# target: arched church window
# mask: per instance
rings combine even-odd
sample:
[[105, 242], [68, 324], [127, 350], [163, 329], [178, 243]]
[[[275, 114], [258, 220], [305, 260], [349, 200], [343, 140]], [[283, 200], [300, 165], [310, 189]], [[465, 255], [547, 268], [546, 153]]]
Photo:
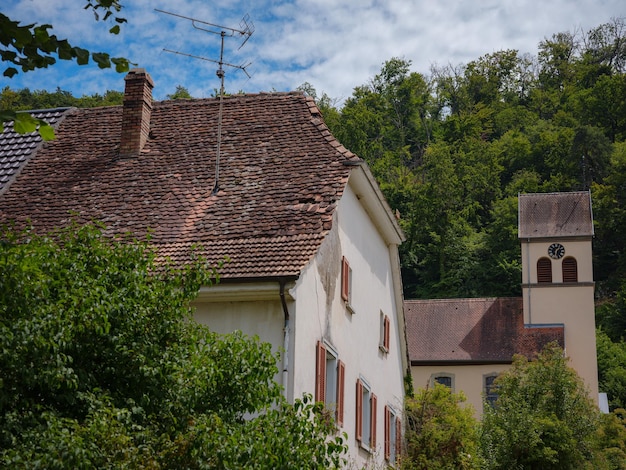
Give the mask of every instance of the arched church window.
[[545, 257], [541, 257], [537, 262], [537, 283], [552, 283], [552, 264], [550, 259]]
[[577, 269], [577, 262], [575, 258], [571, 257], [567, 257], [563, 259], [562, 266], [563, 282], [578, 282]]

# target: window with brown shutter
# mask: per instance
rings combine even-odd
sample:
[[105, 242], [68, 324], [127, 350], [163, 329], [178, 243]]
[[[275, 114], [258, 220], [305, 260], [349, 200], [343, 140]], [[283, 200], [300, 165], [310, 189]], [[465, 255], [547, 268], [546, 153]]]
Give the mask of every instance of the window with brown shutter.
[[372, 393], [370, 399], [370, 446], [372, 450], [376, 448], [376, 438], [377, 416], [377, 396]]
[[399, 457], [401, 440], [401, 424], [397, 412], [391, 407], [386, 405], [384, 409], [384, 430], [385, 434], [384, 447], [384, 457], [386, 461], [393, 465], [393, 464], [397, 463]]
[[315, 401], [324, 403], [327, 410], [333, 413], [335, 417], [337, 425], [342, 427], [344, 412], [344, 396], [345, 364], [338, 357], [337, 353], [332, 346], [322, 341], [317, 341], [316, 348], [316, 371], [315, 394]]
[[380, 314], [380, 331], [379, 346], [380, 350], [386, 353], [389, 352], [390, 340], [390, 318], [381, 311]]
[[389, 351], [390, 343], [390, 318], [386, 315], [385, 314], [384, 321], [384, 346], [387, 351]]
[[571, 257], [565, 257], [562, 262], [562, 268], [563, 282], [578, 282], [577, 271], [577, 262], [575, 258]]
[[342, 257], [342, 262], [341, 285], [341, 296], [343, 300], [349, 303], [351, 299], [351, 269], [347, 260], [345, 257]]
[[537, 283], [552, 283], [552, 263], [549, 258], [541, 257], [537, 262]]
[[390, 461], [391, 449], [391, 411], [388, 406], [384, 406], [384, 456], [385, 460]]
[[321, 341], [317, 341], [316, 352], [316, 371], [315, 394], [315, 402], [325, 402], [326, 400], [326, 349]]
[[356, 427], [355, 432], [357, 442], [362, 442], [363, 412], [363, 386], [361, 380], [357, 378], [356, 387], [356, 414], [355, 418]]
[[398, 462], [401, 454], [402, 436], [402, 429], [401, 420], [397, 417], [396, 416], [395, 425], [396, 429], [395, 436], [395, 459], [394, 459], [396, 463]]
[[336, 415], [336, 419], [338, 426], [343, 427], [344, 407], [344, 396], [345, 368], [345, 364], [339, 359], [337, 367], [337, 396]]
[[370, 387], [362, 378], [357, 379], [356, 394], [356, 430], [355, 434], [357, 440], [361, 446], [372, 453], [376, 444], [376, 415], [377, 397], [372, 392]]

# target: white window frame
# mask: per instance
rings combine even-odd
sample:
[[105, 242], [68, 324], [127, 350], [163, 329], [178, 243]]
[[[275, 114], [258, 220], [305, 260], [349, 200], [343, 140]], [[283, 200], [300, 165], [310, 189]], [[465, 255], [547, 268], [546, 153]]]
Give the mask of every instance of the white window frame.
[[377, 397], [372, 391], [370, 384], [360, 375], [357, 384], [360, 384], [361, 390], [361, 436], [356, 436], [360, 446], [361, 447], [371, 453], [374, 452], [376, 444], [375, 436], [376, 430], [375, 428], [376, 424], [376, 407]]
[[[322, 372], [317, 370], [320, 365], [316, 365], [316, 378], [315, 388], [316, 400], [319, 400], [318, 394], [319, 380], [323, 378], [324, 384], [323, 391], [323, 401], [325, 408], [333, 413], [335, 417], [336, 423], [339, 427], [343, 427], [343, 422], [345, 386], [345, 364], [339, 359], [339, 355], [333, 346], [323, 339], [317, 343], [316, 351], [316, 355], [321, 353], [320, 348], [323, 350], [324, 357], [323, 368], [323, 377], [318, 377], [317, 374]], [[317, 356], [316, 361], [321, 360]]]
[[333, 347], [324, 341], [324, 345], [326, 349], [326, 365], [325, 370], [326, 374], [325, 379], [325, 403], [327, 408], [333, 411], [336, 411], [337, 401], [337, 389], [338, 381], [337, 370], [339, 361], [338, 354]]

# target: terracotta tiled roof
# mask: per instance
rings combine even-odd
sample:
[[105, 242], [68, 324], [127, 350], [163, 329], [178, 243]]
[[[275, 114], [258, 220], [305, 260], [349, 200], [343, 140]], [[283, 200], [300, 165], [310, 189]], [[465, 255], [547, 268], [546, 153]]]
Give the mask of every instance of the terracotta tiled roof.
[[519, 238], [527, 238], [559, 237], [578, 236], [594, 236], [593, 227], [590, 192], [568, 192], [564, 193], [553, 193], [519, 194]]
[[3, 197], [0, 206], [0, 220], [31, 221], [36, 230], [45, 231], [68, 224], [72, 217], [80, 222], [98, 220], [106, 224], [109, 235], [132, 232], [141, 238], [149, 230], [160, 255], [171, 259], [177, 264], [189, 261], [194, 244], [203, 247], [200, 251], [213, 263], [227, 255], [231, 260], [221, 272], [223, 278], [253, 278], [261, 276], [297, 276], [316, 251], [332, 224], [333, 213], [347, 183], [352, 166], [344, 163], [361, 161], [337, 142], [327, 129], [312, 99], [298, 93], [278, 93], [226, 97], [224, 101], [219, 190], [217, 195], [212, 194], [215, 176], [217, 123], [219, 101], [215, 99], [166, 101], [153, 103], [149, 140], [137, 158], [119, 158], [122, 106], [76, 110], [69, 114], [59, 127], [56, 140], [45, 144]]
[[564, 346], [564, 331], [562, 326], [550, 326], [526, 328], [523, 323], [522, 298], [477, 298], [473, 299], [407, 300], [404, 304], [410, 360], [412, 364], [446, 362], [471, 363], [510, 362], [514, 354], [522, 354], [530, 358], [550, 342], [555, 341]]
[[[4, 130], [0, 135], [0, 195], [15, 175], [19, 173], [31, 156], [43, 142], [38, 132], [26, 134], [19, 134], [14, 130], [12, 121], [4, 124]], [[70, 108], [54, 108], [56, 109], [28, 111], [32, 116], [45, 121], [54, 128], [55, 128]]]

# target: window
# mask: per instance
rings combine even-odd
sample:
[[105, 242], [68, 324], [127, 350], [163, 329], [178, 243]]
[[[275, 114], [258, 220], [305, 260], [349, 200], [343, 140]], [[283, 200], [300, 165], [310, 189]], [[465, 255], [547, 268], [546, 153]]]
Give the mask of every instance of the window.
[[562, 268], [563, 282], [578, 282], [577, 273], [577, 262], [575, 258], [571, 257], [565, 257], [562, 262]]
[[439, 373], [431, 375], [431, 385], [433, 386], [437, 383], [445, 386], [454, 391], [454, 377], [452, 374], [444, 373]]
[[396, 463], [401, 452], [401, 422], [398, 415], [393, 408], [385, 405], [385, 441], [384, 445], [385, 459], [391, 464]]
[[497, 374], [491, 374], [484, 376], [484, 387], [485, 399], [488, 404], [493, 407], [495, 404], [498, 397], [497, 388], [494, 382], [497, 377]]
[[356, 385], [356, 438], [360, 445], [370, 450], [374, 450], [376, 443], [376, 413], [377, 399], [376, 395], [371, 392], [371, 389], [365, 381], [359, 378]]
[[343, 426], [344, 404], [344, 390], [345, 366], [343, 362], [339, 360], [336, 353], [329, 347], [318, 340], [316, 350], [316, 369], [315, 400], [321, 402], [325, 403], [327, 409], [334, 411], [336, 422], [338, 426]]
[[545, 257], [541, 257], [537, 262], [537, 283], [552, 283], [552, 264], [550, 259]]
[[380, 331], [379, 348], [385, 353], [389, 352], [390, 342], [390, 318], [382, 312], [380, 314]]
[[352, 271], [346, 258], [344, 256], [342, 259], [341, 286], [341, 297], [346, 303], [350, 304], [351, 298]]

